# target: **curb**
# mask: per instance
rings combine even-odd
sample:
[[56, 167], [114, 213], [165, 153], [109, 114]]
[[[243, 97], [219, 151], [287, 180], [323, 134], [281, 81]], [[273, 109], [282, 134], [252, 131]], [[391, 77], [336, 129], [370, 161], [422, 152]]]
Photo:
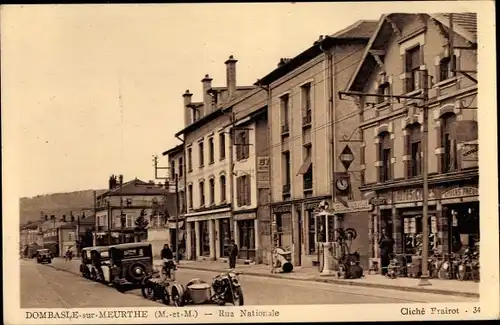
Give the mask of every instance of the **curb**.
[[[302, 279], [291, 277], [290, 278], [281, 276], [274, 274], [270, 274], [251, 272], [243, 272], [243, 275], [248, 275], [258, 277], [272, 278], [314, 282], [327, 283], [342, 285], [347, 285], [376, 288], [398, 290], [400, 291], [426, 293], [445, 295], [451, 295], [472, 298], [478, 298], [481, 296], [477, 293], [454, 291], [439, 289], [422, 289], [418, 287], [400, 286], [385, 284], [381, 284], [361, 282], [350, 280], [327, 279], [323, 278]], [[216, 272], [223, 272], [228, 270], [221, 270], [209, 269], [192, 266], [182, 266], [182, 263], [179, 267], [186, 269]]]

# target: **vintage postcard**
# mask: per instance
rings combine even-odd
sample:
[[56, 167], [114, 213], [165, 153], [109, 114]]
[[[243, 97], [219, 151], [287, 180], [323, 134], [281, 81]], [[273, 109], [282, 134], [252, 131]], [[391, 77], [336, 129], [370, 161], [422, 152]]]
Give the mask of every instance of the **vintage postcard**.
[[49, 5], [1, 5], [1, 43], [4, 307], [6, 324], [219, 323], [317, 321], [399, 321], [495, 319], [499, 317], [499, 246], [494, 5], [492, 1], [411, 2], [144, 4]]

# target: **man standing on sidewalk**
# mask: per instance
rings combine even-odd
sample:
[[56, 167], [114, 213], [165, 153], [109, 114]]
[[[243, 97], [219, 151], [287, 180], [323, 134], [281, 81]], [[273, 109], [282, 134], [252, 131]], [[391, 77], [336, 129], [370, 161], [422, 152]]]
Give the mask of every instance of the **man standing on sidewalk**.
[[238, 254], [238, 248], [234, 241], [235, 240], [231, 240], [231, 244], [229, 248], [229, 265], [230, 269], [234, 269], [236, 266], [236, 261]]

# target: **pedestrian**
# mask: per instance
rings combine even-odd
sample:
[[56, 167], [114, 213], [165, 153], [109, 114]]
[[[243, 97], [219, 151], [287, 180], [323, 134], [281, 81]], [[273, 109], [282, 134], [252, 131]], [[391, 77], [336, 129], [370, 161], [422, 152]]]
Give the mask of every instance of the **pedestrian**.
[[381, 262], [382, 275], [386, 275], [388, 270], [388, 267], [390, 263], [390, 257], [393, 252], [393, 249], [394, 241], [391, 236], [387, 234], [386, 228], [382, 229], [382, 234], [379, 243], [380, 250]]
[[236, 266], [236, 260], [238, 256], [238, 248], [234, 240], [231, 240], [231, 243], [229, 249], [229, 265], [230, 269], [234, 269]]

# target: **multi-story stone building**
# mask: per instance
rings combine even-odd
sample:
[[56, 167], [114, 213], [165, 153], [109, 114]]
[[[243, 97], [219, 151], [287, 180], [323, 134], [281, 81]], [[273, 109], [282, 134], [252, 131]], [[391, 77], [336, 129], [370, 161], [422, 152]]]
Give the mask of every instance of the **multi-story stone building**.
[[[358, 102], [362, 119], [359, 125], [362, 131], [363, 150], [361, 154], [362, 183], [360, 190], [368, 196], [377, 197], [378, 204], [367, 222], [370, 228], [370, 257], [376, 261], [380, 256], [377, 240], [383, 228], [395, 239], [394, 252], [414, 254], [417, 236], [422, 233], [422, 170], [423, 104], [428, 110], [428, 123], [429, 221], [432, 248], [440, 249], [444, 253], [457, 251], [464, 247], [474, 245], [479, 238], [479, 212], [477, 146], [477, 82], [473, 73], [477, 68], [476, 14], [466, 14], [454, 14], [450, 31], [450, 14], [396, 14], [384, 15], [380, 20], [377, 28], [347, 89], [352, 91], [389, 95], [385, 97], [362, 96]], [[423, 70], [428, 71], [429, 99], [427, 103], [419, 99], [408, 99], [394, 100], [390, 95], [422, 96], [424, 84]]]
[[183, 138], [186, 161], [185, 167], [187, 212], [185, 216], [186, 226], [186, 256], [190, 259], [217, 259], [227, 256], [228, 248], [230, 241], [234, 236], [234, 224], [231, 217], [231, 202], [232, 197], [229, 186], [231, 172], [229, 127], [231, 115], [230, 110], [222, 111], [222, 105], [237, 96], [252, 90], [255, 86], [236, 86], [236, 61], [232, 56], [226, 61], [227, 83], [226, 87], [212, 87], [212, 80], [208, 74], [202, 80], [203, 102], [192, 102], [192, 94], [188, 91], [183, 95], [184, 103], [185, 127], [174, 136]]
[[112, 176], [109, 180], [109, 190], [96, 198], [96, 224], [95, 245], [105, 245], [110, 243], [118, 243], [124, 240], [128, 242], [133, 241], [136, 234], [136, 222], [139, 216], [143, 215], [149, 226], [153, 226], [165, 223], [166, 214], [175, 213], [175, 200], [172, 202], [175, 197], [171, 195], [167, 195], [167, 189], [152, 182], [145, 182], [138, 179], [137, 178], [124, 183], [117, 180], [117, 178]]
[[[377, 25], [376, 21], [360, 21], [330, 36], [322, 37], [310, 47], [292, 59], [283, 59], [275, 70], [259, 80], [258, 84], [269, 88], [271, 101], [268, 110], [271, 176], [272, 212], [276, 245], [284, 247], [290, 247], [293, 251], [293, 264], [308, 266], [319, 260], [319, 242], [334, 241], [334, 228], [353, 227], [360, 234], [353, 244], [352, 249], [361, 253], [363, 265], [367, 264], [368, 245], [365, 218], [356, 206], [360, 206], [359, 177], [359, 161], [360, 143], [353, 141], [344, 143], [340, 140], [357, 140], [358, 135], [355, 129], [359, 122], [359, 116], [356, 105], [352, 102], [340, 101], [335, 94], [339, 90], [344, 90], [362, 55], [370, 37]], [[355, 158], [350, 167], [353, 173], [343, 175], [336, 186], [337, 179], [345, 169], [338, 158], [347, 144]], [[338, 217], [327, 220], [316, 218], [315, 209], [323, 199], [334, 209]], [[329, 235], [325, 233], [325, 222], [331, 223]], [[334, 198], [341, 198], [349, 202], [345, 206]]]
[[234, 143], [233, 158], [234, 165], [232, 177], [234, 203], [232, 210], [234, 222], [234, 239], [239, 248], [239, 258], [247, 262], [270, 263], [270, 230], [269, 197], [270, 193], [268, 125], [267, 116], [267, 91], [259, 87], [244, 94], [227, 103], [224, 108], [232, 111], [234, 119], [233, 130]]

